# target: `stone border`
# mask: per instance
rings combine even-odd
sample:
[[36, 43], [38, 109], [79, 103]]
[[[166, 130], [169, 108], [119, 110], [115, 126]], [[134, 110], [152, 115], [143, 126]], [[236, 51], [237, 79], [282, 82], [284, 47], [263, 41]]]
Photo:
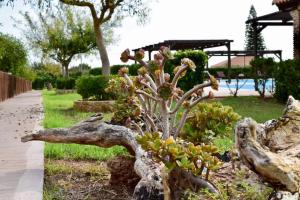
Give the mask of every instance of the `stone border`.
[[75, 110], [83, 112], [104, 112], [102, 113], [113, 112], [113, 110], [114, 112], [113, 105], [115, 101], [74, 101], [74, 105], [73, 106]]

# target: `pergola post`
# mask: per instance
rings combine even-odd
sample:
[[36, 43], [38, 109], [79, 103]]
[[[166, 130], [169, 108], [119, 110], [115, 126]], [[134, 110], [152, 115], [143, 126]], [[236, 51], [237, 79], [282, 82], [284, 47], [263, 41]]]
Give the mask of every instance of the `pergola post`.
[[226, 46], [228, 50], [228, 70], [227, 74], [228, 82], [231, 83], [231, 75], [230, 77], [231, 71], [231, 45], [229, 41], [226, 45]]
[[148, 51], [149, 61], [151, 60], [151, 55], [152, 51]]

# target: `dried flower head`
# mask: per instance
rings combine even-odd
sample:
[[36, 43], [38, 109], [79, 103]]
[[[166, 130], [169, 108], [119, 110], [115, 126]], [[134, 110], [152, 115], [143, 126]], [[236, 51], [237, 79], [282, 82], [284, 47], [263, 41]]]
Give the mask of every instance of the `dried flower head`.
[[119, 69], [118, 74], [121, 76], [125, 76], [123, 75], [128, 74], [129, 70], [127, 67], [123, 67]]
[[156, 69], [154, 73], [157, 78], [159, 78], [161, 72], [162, 71], [158, 69], [157, 71]]
[[164, 76], [164, 80], [167, 82], [171, 81], [170, 80], [170, 74], [169, 73], [165, 73]]
[[196, 66], [194, 62], [188, 58], [184, 58], [181, 60], [181, 64], [187, 66], [193, 71], [197, 70], [196, 69]]
[[168, 100], [172, 95], [172, 85], [169, 83], [166, 82], [162, 84], [158, 89], [158, 93], [160, 97], [164, 100]]
[[219, 86], [219, 84], [216, 78], [215, 77], [210, 75], [209, 77], [210, 79], [212, 89], [217, 90], [218, 90]]
[[157, 70], [159, 69], [160, 63], [154, 60], [151, 60], [151, 62], [150, 60], [148, 64], [150, 72], [153, 73]]
[[179, 96], [182, 96], [184, 93], [184, 91], [179, 88], [176, 88], [175, 91]]
[[202, 96], [203, 94], [203, 89], [200, 89], [196, 91], [196, 92], [198, 96]]
[[[176, 75], [178, 71], [179, 71], [182, 66], [178, 66], [174, 68], [173, 73]], [[180, 78], [184, 77], [186, 75], [186, 71], [185, 71], [180, 74]]]
[[159, 51], [162, 56], [167, 59], [173, 59], [173, 56], [170, 49], [168, 47], [162, 46]]
[[143, 59], [145, 54], [145, 51], [142, 49], [138, 49], [140, 50], [136, 52], [134, 57], [135, 59], [135, 60], [139, 61]]
[[126, 61], [127, 63], [130, 57], [130, 51], [131, 50], [127, 49], [126, 50], [122, 52], [120, 59], [121, 61], [126, 63]]
[[162, 54], [158, 53], [156, 54], [154, 54], [154, 60], [163, 60], [163, 58], [164, 58]]
[[184, 101], [182, 105], [184, 107], [182, 108], [188, 109], [190, 105], [189, 101]]
[[144, 67], [142, 67], [138, 69], [138, 73], [139, 75], [143, 76], [149, 72], [147, 71], [146, 67], [142, 66]]
[[213, 99], [214, 97], [214, 93], [211, 91], [209, 91], [208, 97], [209, 99]]

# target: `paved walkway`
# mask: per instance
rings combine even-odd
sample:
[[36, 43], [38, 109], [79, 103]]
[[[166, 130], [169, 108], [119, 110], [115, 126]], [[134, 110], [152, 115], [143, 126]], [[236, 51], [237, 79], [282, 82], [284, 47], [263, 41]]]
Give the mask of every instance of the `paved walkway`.
[[42, 100], [40, 92], [36, 91], [31, 91], [0, 103], [0, 200], [41, 200], [42, 196], [44, 169], [44, 161], [43, 152], [44, 144], [41, 142], [35, 142], [21, 143], [20, 138], [26, 134], [30, 133], [34, 130], [40, 129], [39, 121], [40, 121], [42, 114]]

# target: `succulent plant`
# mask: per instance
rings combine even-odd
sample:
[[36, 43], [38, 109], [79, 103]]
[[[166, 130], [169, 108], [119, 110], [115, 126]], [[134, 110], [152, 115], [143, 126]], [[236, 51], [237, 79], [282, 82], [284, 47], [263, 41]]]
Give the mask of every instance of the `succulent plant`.
[[134, 57], [135, 59], [135, 60], [139, 61], [143, 59], [145, 54], [145, 51], [142, 49], [138, 49], [140, 50], [136, 52]]
[[173, 56], [171, 51], [168, 47], [162, 46], [159, 51], [162, 56], [167, 59], [173, 59]]
[[121, 61], [125, 63], [128, 62], [129, 58], [130, 60], [130, 51], [131, 50], [127, 49], [126, 50], [122, 52], [120, 59]]
[[118, 74], [121, 76], [125, 76], [123, 75], [128, 74], [129, 70], [127, 67], [123, 67], [119, 69]]
[[169, 83], [166, 82], [162, 84], [158, 89], [158, 94], [163, 100], [167, 101], [172, 95], [172, 85]]
[[184, 58], [181, 60], [181, 64], [189, 67], [189, 70], [190, 68], [193, 72], [194, 71], [196, 70], [196, 66], [194, 62], [188, 58]]

